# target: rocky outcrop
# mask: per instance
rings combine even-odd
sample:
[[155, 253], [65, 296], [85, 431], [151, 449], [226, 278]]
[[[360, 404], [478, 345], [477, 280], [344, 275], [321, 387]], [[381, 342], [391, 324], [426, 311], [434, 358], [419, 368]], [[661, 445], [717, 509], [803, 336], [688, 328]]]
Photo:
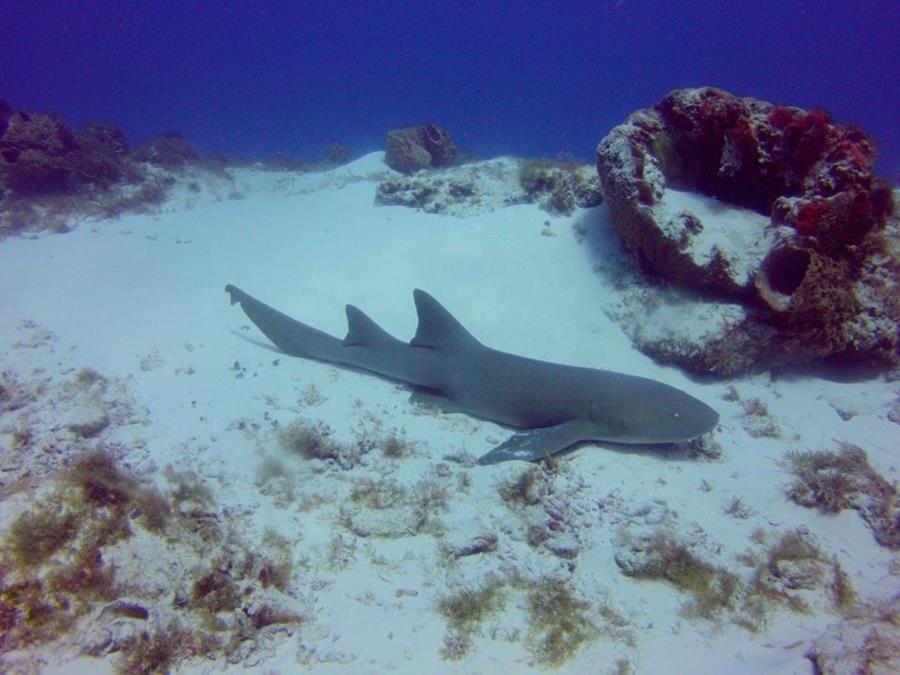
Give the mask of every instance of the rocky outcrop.
[[[110, 142], [113, 134], [125, 135], [119, 129], [110, 125], [91, 125], [81, 134], [76, 133], [66, 121], [54, 114], [33, 114], [20, 111], [8, 115], [0, 142], [0, 184], [17, 195], [40, 195], [76, 192], [86, 187], [96, 186], [105, 187], [121, 179], [126, 170], [123, 161], [124, 153], [116, 152]], [[127, 139], [124, 146], [127, 151]]]
[[675, 361], [695, 371], [723, 374], [770, 368], [838, 354], [871, 357], [892, 365], [898, 364], [900, 310], [894, 298], [899, 292], [897, 277], [877, 270], [898, 269], [897, 224], [891, 221], [895, 206], [889, 185], [874, 175], [875, 146], [862, 130], [833, 123], [826, 113], [776, 105], [710, 88], [674, 90], [654, 107], [637, 111], [601, 141], [597, 151], [597, 166], [603, 192], [620, 238], [651, 270], [680, 285], [747, 308], [747, 317], [737, 325], [727, 322], [727, 333], [705, 335], [702, 341], [659, 339], [638, 345], [663, 361]]
[[423, 169], [436, 168], [451, 166], [457, 162], [458, 152], [448, 131], [436, 124], [430, 123], [421, 126], [390, 131], [387, 135], [385, 162], [393, 169], [400, 172], [410, 174]]
[[88, 124], [79, 134], [59, 115], [12, 110], [4, 101], [0, 101], [0, 189], [16, 197], [30, 198], [105, 190], [117, 182], [136, 179], [136, 170], [128, 161], [129, 142], [123, 131], [114, 124], [96, 122]]
[[185, 169], [205, 170], [211, 175], [217, 175], [220, 165], [205, 164], [187, 140], [177, 134], [166, 134], [143, 145], [131, 155], [129, 139], [121, 128], [108, 122], [94, 122], [76, 130], [60, 115], [14, 110], [0, 98], [0, 239], [36, 231], [67, 232], [88, 218], [113, 218], [127, 212], [144, 212], [158, 208], [177, 179], [185, 176]]

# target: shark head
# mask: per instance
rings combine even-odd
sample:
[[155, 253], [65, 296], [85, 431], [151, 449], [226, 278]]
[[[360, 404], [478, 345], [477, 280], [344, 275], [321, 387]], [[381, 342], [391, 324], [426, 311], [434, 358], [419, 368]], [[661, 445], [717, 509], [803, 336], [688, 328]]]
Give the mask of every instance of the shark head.
[[597, 405], [596, 400], [592, 403], [591, 420], [612, 433], [605, 439], [619, 442], [648, 444], [661, 443], [676, 443], [691, 440], [712, 431], [719, 422], [719, 414], [708, 405], [680, 390], [660, 382], [639, 378], [629, 378], [631, 386], [624, 386], [619, 396], [611, 397], [606, 393], [603, 405]]
[[658, 442], [679, 442], [691, 440], [710, 432], [716, 427], [719, 421], [719, 414], [711, 407], [699, 400], [679, 391], [679, 397], [672, 399], [668, 399], [657, 407], [654, 416], [652, 434]]

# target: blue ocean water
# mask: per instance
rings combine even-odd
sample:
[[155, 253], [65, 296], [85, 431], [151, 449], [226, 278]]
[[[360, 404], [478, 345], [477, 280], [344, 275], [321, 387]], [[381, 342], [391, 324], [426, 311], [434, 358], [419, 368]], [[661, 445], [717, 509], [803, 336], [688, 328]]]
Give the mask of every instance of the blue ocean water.
[[119, 123], [135, 144], [164, 131], [180, 131], [201, 150], [254, 158], [279, 153], [317, 160], [331, 140], [343, 141], [354, 156], [382, 148], [386, 130], [433, 120], [447, 127], [464, 150], [481, 157], [505, 153], [533, 156], [569, 154], [591, 159], [598, 140], [633, 110], [653, 104], [672, 88], [711, 85], [778, 103], [825, 108], [839, 121], [857, 123], [871, 133], [881, 147], [880, 173], [896, 182], [900, 176], [900, 85], [900, 5], [894, 0], [758, 0], [750, 3], [713, 0], [596, 0], [592, 2], [378, 1], [333, 2], [91, 1], [2, 0], [0, 7], [0, 92], [16, 108], [57, 112], [76, 124], [99, 119]]

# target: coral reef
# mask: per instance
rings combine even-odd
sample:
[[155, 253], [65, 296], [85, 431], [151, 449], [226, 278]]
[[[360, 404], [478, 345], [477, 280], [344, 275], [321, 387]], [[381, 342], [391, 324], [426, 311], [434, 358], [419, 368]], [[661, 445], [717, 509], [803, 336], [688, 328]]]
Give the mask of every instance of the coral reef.
[[707, 87], [672, 91], [654, 107], [637, 111], [602, 140], [597, 149], [597, 169], [618, 235], [649, 269], [678, 284], [722, 300], [746, 306], [747, 317], [693, 343], [661, 340], [637, 341], [640, 347], [658, 359], [676, 362], [694, 371], [728, 375], [835, 356], [870, 360], [889, 367], [900, 363], [898, 331], [898, 237], [891, 186], [874, 175], [875, 145], [859, 128], [835, 123], [822, 111], [780, 106]]
[[328, 171], [348, 162], [351, 157], [345, 146], [336, 142], [329, 145], [322, 160], [309, 163], [283, 157], [261, 162], [200, 154], [187, 139], [175, 132], [165, 133], [144, 143], [134, 150], [123, 130], [109, 122], [92, 122], [77, 130], [57, 114], [16, 110], [0, 98], [0, 238], [43, 232], [68, 232], [87, 221], [113, 219], [125, 214], [158, 212], [167, 199], [191, 208], [199, 201], [243, 198], [234, 181], [248, 169], [310, 173]]
[[60, 117], [50, 114], [39, 114], [33, 115], [19, 111], [10, 117], [5, 131], [0, 141], [0, 152], [3, 182], [13, 191], [24, 194], [62, 192], [74, 189], [78, 176], [81, 145], [74, 130]]
[[0, 140], [0, 187], [14, 196], [25, 197], [107, 190], [115, 183], [140, 181], [144, 175], [128, 160], [129, 142], [123, 131], [113, 124], [97, 122], [89, 124], [78, 134], [64, 119], [54, 114], [33, 114], [21, 111], [8, 114]]
[[749, 616], [754, 616], [762, 602], [766, 601], [784, 604], [793, 611], [802, 612], [808, 611], [809, 605], [800, 592], [815, 589], [822, 584], [828, 567], [818, 547], [801, 531], [795, 530], [784, 533], [766, 549], [763, 561], [757, 565], [752, 576], [744, 606]]
[[501, 484], [497, 490], [504, 501], [514, 505], [538, 505], [544, 497], [550, 493], [549, 478], [540, 467], [534, 466], [525, 470], [517, 477]]
[[103, 122], [89, 123], [79, 133], [57, 114], [14, 111], [4, 102], [0, 109], [0, 236], [38, 230], [69, 231], [75, 223], [88, 217], [112, 217], [127, 211], [140, 211], [159, 204], [165, 196], [166, 180], [155, 175], [129, 153], [130, 145], [125, 133], [116, 125]]
[[437, 533], [444, 528], [437, 516], [448, 508], [449, 498], [448, 488], [433, 478], [424, 478], [409, 488], [389, 481], [379, 482], [368, 480], [360, 481], [352, 490], [349, 503], [341, 508], [341, 523], [357, 537], [396, 538], [411, 536], [424, 532]]
[[112, 124], [100, 123], [89, 124], [79, 135], [63, 118], [53, 114], [34, 114], [18, 111], [9, 116], [0, 140], [0, 186], [17, 196], [28, 196], [71, 193], [107, 189], [116, 182], [138, 178], [139, 174], [126, 160], [128, 141], [121, 129]]
[[447, 167], [457, 163], [458, 151], [448, 131], [437, 124], [429, 123], [416, 127], [392, 130], [387, 133], [385, 161], [391, 168], [402, 173], [410, 174], [423, 169]]

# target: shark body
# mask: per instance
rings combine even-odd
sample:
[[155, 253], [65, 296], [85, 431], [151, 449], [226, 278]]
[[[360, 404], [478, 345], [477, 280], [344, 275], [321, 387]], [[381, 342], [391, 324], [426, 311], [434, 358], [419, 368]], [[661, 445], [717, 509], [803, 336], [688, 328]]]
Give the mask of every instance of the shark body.
[[655, 444], [687, 441], [711, 431], [718, 424], [718, 414], [710, 407], [680, 390], [655, 380], [615, 372], [552, 363], [502, 352], [482, 345], [440, 303], [424, 291], [415, 289], [414, 299], [419, 321], [415, 337], [408, 343], [392, 337], [358, 308], [347, 304], [348, 334], [341, 340], [300, 322], [272, 308], [230, 284], [225, 290], [266, 337], [288, 355], [319, 360], [361, 369], [414, 386], [453, 402], [460, 411], [519, 430], [478, 460], [482, 465], [511, 460], [533, 461], [548, 457], [582, 441], [604, 441], [623, 444]]

